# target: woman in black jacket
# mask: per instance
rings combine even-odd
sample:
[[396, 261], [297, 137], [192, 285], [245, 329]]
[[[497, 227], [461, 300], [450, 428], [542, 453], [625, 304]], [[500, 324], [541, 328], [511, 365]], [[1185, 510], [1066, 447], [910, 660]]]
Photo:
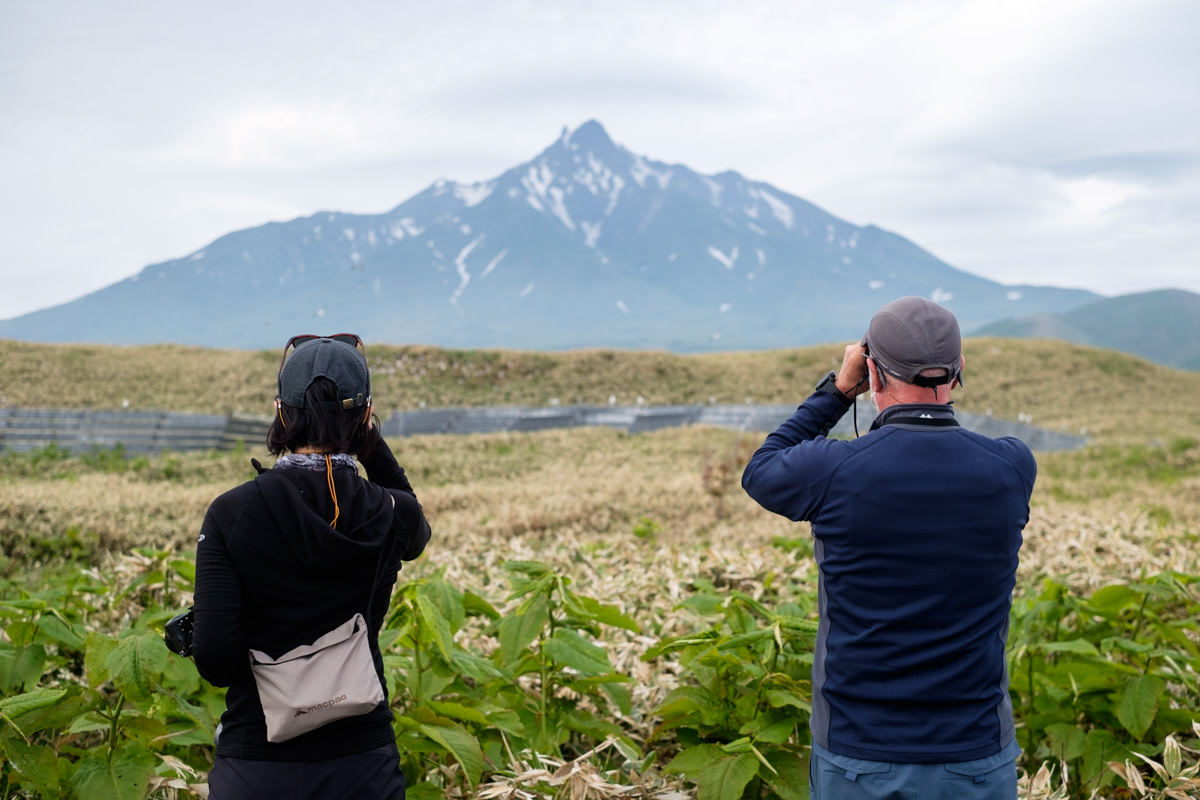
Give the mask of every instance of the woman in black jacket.
[[[419, 557], [430, 537], [430, 528], [408, 480], [373, 422], [369, 372], [360, 338], [342, 333], [332, 337], [301, 336], [288, 342], [279, 374], [275, 418], [267, 436], [268, 451], [279, 457], [272, 469], [259, 468], [258, 477], [221, 495], [210, 505], [199, 536], [194, 611], [194, 658], [200, 674], [213, 685], [228, 687], [225, 711], [217, 730], [215, 764], [209, 776], [210, 800], [238, 800], [253, 798], [404, 798], [404, 787], [377, 639], [401, 562]], [[369, 713], [339, 719], [285, 741], [270, 741], [249, 654], [251, 648], [275, 658], [336, 628], [359, 611], [366, 616], [370, 651], [385, 698]], [[355, 458], [367, 469], [369, 481], [358, 476]]]

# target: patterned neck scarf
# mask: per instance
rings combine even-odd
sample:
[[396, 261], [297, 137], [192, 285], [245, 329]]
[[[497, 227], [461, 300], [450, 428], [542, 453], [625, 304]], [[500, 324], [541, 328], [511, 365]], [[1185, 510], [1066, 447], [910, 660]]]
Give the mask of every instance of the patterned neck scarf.
[[[297, 469], [322, 472], [326, 470], [326, 459], [324, 455], [318, 454], [309, 454], [289, 453], [280, 457], [275, 464], [275, 468], [288, 469]], [[334, 466], [348, 467], [357, 471], [356, 461], [352, 455], [343, 453], [331, 455], [330, 460]]]

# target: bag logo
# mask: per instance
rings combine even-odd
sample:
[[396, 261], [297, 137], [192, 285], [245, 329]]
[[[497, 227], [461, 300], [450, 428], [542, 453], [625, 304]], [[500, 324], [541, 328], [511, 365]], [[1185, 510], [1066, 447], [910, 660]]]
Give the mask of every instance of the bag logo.
[[347, 696], [343, 694], [339, 696], [315, 705], [296, 709], [293, 718], [303, 715], [310, 712], [328, 708], [346, 700]]

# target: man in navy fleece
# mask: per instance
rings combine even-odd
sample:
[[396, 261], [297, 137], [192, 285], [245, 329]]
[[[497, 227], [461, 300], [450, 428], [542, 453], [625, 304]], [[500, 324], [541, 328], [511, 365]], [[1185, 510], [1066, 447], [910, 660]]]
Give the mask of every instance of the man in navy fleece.
[[[904, 297], [887, 304], [873, 317], [863, 341], [846, 347], [841, 371], [829, 373], [791, 417], [766, 439], [744, 470], [742, 486], [762, 507], [796, 521], [810, 521], [819, 573], [819, 629], [813, 668], [811, 783], [815, 800], [959, 800], [1016, 798], [1016, 744], [1005, 653], [1011, 595], [1037, 467], [1031, 451], [1016, 438], [991, 439], [960, 428], [951, 406], [951, 390], [962, 382], [961, 336], [956, 318], [946, 308], [920, 297]], [[868, 387], [879, 414], [868, 433], [853, 440], [826, 439], [832, 427]]]

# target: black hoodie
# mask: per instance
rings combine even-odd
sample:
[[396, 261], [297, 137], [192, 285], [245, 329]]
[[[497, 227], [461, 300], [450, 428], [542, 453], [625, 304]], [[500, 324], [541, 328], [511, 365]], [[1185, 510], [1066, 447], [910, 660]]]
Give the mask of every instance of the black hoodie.
[[[430, 537], [430, 529], [409, 482], [382, 438], [377, 435], [372, 456], [362, 462], [371, 480], [363, 480], [350, 466], [333, 466], [338, 509], [337, 529], [330, 526], [335, 510], [324, 470], [272, 469], [218, 497], [208, 509], [198, 542], [195, 596], [194, 659], [200, 674], [213, 685], [229, 687], [217, 745], [218, 755], [259, 760], [313, 761], [361, 752], [395, 741], [387, 699], [367, 715], [339, 720], [285, 742], [269, 744], [260, 700], [250, 667], [248, 650], [254, 648], [276, 657], [301, 644], [308, 644], [360, 611], [369, 614], [370, 643], [378, 674], [384, 675], [377, 639], [401, 562], [419, 557]], [[368, 595], [378, 568], [379, 577], [373, 599]]]

